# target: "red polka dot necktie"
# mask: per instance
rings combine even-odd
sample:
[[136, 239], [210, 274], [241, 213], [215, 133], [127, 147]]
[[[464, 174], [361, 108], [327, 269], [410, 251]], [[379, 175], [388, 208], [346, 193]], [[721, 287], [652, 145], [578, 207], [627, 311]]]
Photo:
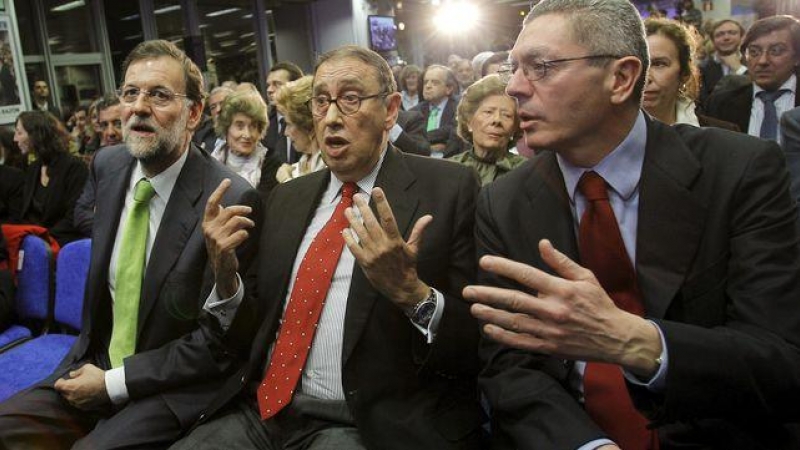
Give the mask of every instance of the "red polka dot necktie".
[[[633, 266], [625, 249], [619, 227], [609, 200], [605, 180], [594, 171], [584, 172], [577, 186], [588, 202], [579, 226], [579, 250], [582, 265], [593, 272], [602, 286], [618, 307], [630, 313], [643, 316], [644, 309]], [[586, 410], [593, 419], [620, 448], [627, 450], [658, 450], [657, 432], [646, 428], [648, 420], [635, 409], [626, 387], [621, 367], [611, 364], [588, 362], [584, 375], [584, 394]]]
[[300, 265], [284, 316], [268, 369], [257, 391], [257, 399], [261, 416], [265, 420], [271, 418], [290, 402], [308, 356], [316, 329], [333, 276], [344, 246], [344, 240], [341, 234], [348, 224], [344, 211], [353, 204], [353, 196], [358, 190], [357, 184], [348, 182], [343, 185], [341, 198], [332, 216], [313, 240]]

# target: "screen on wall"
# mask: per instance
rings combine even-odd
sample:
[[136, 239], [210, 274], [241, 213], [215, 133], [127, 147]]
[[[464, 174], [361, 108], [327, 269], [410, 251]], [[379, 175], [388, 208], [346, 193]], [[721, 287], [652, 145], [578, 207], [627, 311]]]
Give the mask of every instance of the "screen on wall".
[[397, 49], [396, 28], [394, 17], [390, 16], [382, 16], [372, 15], [368, 17], [369, 26], [370, 44], [372, 49], [377, 52], [386, 52]]

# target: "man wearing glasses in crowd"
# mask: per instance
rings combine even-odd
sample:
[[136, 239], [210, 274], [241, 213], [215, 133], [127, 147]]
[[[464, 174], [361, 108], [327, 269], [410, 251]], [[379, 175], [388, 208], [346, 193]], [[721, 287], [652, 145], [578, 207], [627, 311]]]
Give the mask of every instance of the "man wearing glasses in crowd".
[[547, 150], [482, 190], [477, 207], [476, 230], [480, 285], [466, 287], [464, 297], [475, 302], [471, 312], [485, 324], [481, 352], [485, 366], [478, 381], [491, 407], [493, 449], [615, 449], [633, 450], [702, 449], [800, 449], [800, 437], [790, 423], [800, 421], [800, 301], [800, 246], [783, 154], [777, 144], [720, 129], [665, 125], [649, 118], [640, 108], [649, 60], [644, 28], [636, 8], [627, 0], [544, 0], [533, 7], [512, 50], [507, 93], [518, 100], [521, 126], [530, 147]]
[[[87, 280], [81, 333], [66, 358], [49, 378], [0, 405], [0, 448], [52, 449], [164, 448], [177, 439], [196, 420], [222, 383], [235, 357], [208, 342], [215, 321], [206, 320], [201, 309], [214, 281], [203, 277], [210, 272], [202, 227], [207, 198], [214, 196], [212, 215], [226, 211], [220, 204], [259, 205], [259, 196], [251, 186], [190, 143], [191, 132], [200, 120], [204, 97], [201, 71], [183, 52], [167, 41], [147, 41], [136, 46], [123, 65], [125, 80], [119, 92], [125, 145], [105, 148], [94, 157], [90, 181], [98, 194], [94, 224], [90, 273]], [[242, 251], [239, 260], [244, 271], [252, 259], [247, 230], [254, 222], [243, 217], [237, 239]], [[234, 211], [245, 215], [252, 207], [233, 206]]]
[[735, 123], [741, 131], [751, 135], [780, 142], [780, 132], [778, 124], [783, 113], [800, 105], [800, 96], [796, 95], [798, 67], [800, 63], [800, 21], [790, 16], [774, 16], [756, 21], [745, 35], [742, 46], [744, 50], [747, 67], [752, 83], [725, 90], [717, 90], [709, 98], [707, 104], [707, 114], [719, 119]]
[[474, 272], [474, 205], [479, 187], [475, 173], [455, 164], [403, 153], [388, 144], [388, 135], [395, 122], [401, 102], [390, 67], [380, 55], [361, 47], [347, 46], [325, 53], [316, 65], [310, 106], [326, 169], [276, 187], [267, 204], [257, 272], [249, 274], [247, 283], [239, 284], [231, 251], [221, 251], [229, 236], [223, 220], [208, 225], [212, 253], [221, 255], [216, 274], [216, 292], [223, 301], [209, 299], [215, 310], [238, 307], [238, 311], [215, 315], [229, 331], [228, 342], [252, 347], [248, 363], [222, 391], [200, 425], [172, 449], [411, 449], [478, 449], [479, 419], [476, 383], [478, 329], [459, 293]]

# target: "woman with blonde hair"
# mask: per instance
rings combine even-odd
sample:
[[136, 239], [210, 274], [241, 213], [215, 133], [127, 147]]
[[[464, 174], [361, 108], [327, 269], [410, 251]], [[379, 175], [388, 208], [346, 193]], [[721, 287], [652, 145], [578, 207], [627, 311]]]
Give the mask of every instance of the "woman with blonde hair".
[[312, 115], [309, 105], [312, 94], [312, 86], [313, 76], [308, 75], [288, 83], [281, 87], [276, 94], [276, 105], [286, 122], [285, 134], [290, 138], [295, 148], [301, 155], [300, 159], [294, 164], [285, 164], [280, 167], [276, 175], [277, 180], [282, 183], [298, 177], [321, 169], [325, 167], [316, 138]]
[[259, 94], [248, 90], [233, 92], [223, 101], [215, 128], [216, 135], [224, 137], [225, 143], [213, 151], [211, 155], [248, 181], [254, 187], [258, 186], [261, 176], [261, 166], [268, 149], [260, 143], [268, 127], [267, 106]]
[[506, 85], [497, 74], [492, 74], [485, 77], [469, 86], [464, 92], [457, 108], [457, 133], [468, 145], [467, 151], [453, 156], [450, 160], [475, 168], [481, 180], [482, 185], [488, 184], [526, 161], [524, 157], [511, 153], [508, 148], [518, 139], [520, 132], [516, 101], [505, 93]]

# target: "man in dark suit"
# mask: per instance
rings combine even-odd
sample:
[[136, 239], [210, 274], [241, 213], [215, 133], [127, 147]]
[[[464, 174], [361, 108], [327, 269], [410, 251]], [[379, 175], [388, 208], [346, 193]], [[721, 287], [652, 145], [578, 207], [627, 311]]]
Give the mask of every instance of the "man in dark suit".
[[[800, 202], [800, 108], [796, 108], [786, 112], [781, 119], [782, 145], [791, 180], [791, 193], [796, 202]], [[800, 212], [798, 216], [800, 220]]]
[[35, 110], [51, 112], [57, 119], [62, 120], [61, 113], [59, 109], [51, 102], [49, 85], [45, 80], [36, 78], [34, 81], [33, 86], [33, 109]]
[[262, 142], [282, 163], [287, 163], [291, 164], [297, 162], [300, 157], [294, 147], [289, 145], [285, 131], [285, 122], [282, 116], [275, 107], [275, 95], [280, 88], [287, 83], [297, 80], [303, 76], [302, 70], [296, 65], [287, 61], [277, 63], [271, 67], [267, 77], [267, 99], [270, 106], [269, 119], [269, 126], [266, 134]]
[[458, 143], [459, 139], [455, 132], [456, 125], [455, 114], [458, 102], [453, 97], [458, 88], [458, 82], [452, 70], [447, 67], [439, 65], [431, 65], [423, 72], [423, 96], [424, 100], [410, 110], [420, 112], [426, 125], [426, 136], [431, 148], [431, 156], [440, 157], [447, 157], [457, 152], [453, 146]]
[[800, 63], [800, 21], [790, 16], [772, 16], [755, 22], [747, 32], [743, 41], [747, 66], [752, 83], [727, 89], [718, 89], [709, 97], [706, 107], [706, 115], [736, 124], [741, 131], [751, 135], [773, 140], [779, 140], [778, 124], [781, 116], [784, 112], [800, 105], [800, 97], [796, 93], [798, 67]]
[[[778, 145], [729, 131], [685, 126], [668, 127], [647, 118], [639, 108], [649, 60], [639, 13], [627, 0], [545, 0], [534, 6], [512, 51], [508, 93], [518, 99], [522, 127], [530, 147], [550, 149], [483, 190], [478, 203], [476, 233], [479, 256], [481, 286], [466, 287], [464, 297], [477, 302], [471, 312], [486, 324], [481, 353], [486, 364], [479, 381], [491, 407], [493, 448], [582, 449], [792, 449], [800, 445], [786, 423], [800, 419], [797, 401], [800, 396], [800, 248], [786, 170]], [[543, 56], [565, 61], [544, 63]]]
[[[239, 306], [227, 340], [250, 348], [248, 365], [237, 374], [241, 376], [223, 389], [201, 425], [172, 449], [248, 448], [427, 449], [478, 449], [479, 411], [475, 381], [477, 365], [477, 328], [459, 294], [472, 275], [474, 264], [472, 229], [478, 184], [475, 174], [459, 165], [401, 153], [388, 144], [387, 138], [401, 103], [389, 65], [379, 55], [362, 47], [346, 46], [323, 55], [315, 68], [312, 105], [317, 138], [328, 168], [278, 186], [267, 203], [259, 254], [264, 256], [245, 289], [244, 301], [236, 275], [230, 269], [216, 272], [218, 297]], [[300, 355], [282, 344], [293, 336], [306, 336]], [[228, 242], [223, 224], [210, 234], [215, 242]], [[305, 328], [297, 328], [308, 310], [320, 315]], [[309, 276], [330, 286], [306, 288]], [[360, 191], [341, 217], [337, 215], [348, 202], [354, 190]], [[335, 223], [350, 230], [327, 232]], [[235, 267], [235, 263], [220, 263], [217, 267]], [[317, 247], [333, 241], [323, 252]], [[322, 257], [341, 249], [341, 255]], [[284, 362], [296, 370], [284, 369]]]
[[708, 56], [699, 66], [701, 77], [701, 84], [699, 94], [699, 103], [703, 105], [718, 83], [724, 76], [733, 75], [741, 75], [747, 73], [747, 68], [742, 62], [742, 56], [740, 52], [740, 47], [744, 33], [744, 29], [740, 23], [732, 19], [724, 19], [714, 23], [711, 32], [712, 41], [714, 48], [714, 53]]
[[430, 156], [431, 151], [429, 143], [425, 135], [425, 122], [420, 112], [416, 111], [404, 111], [399, 111], [397, 121], [389, 133], [389, 141], [399, 149], [407, 153], [411, 153], [426, 156]]
[[[107, 448], [163, 448], [178, 438], [196, 419], [221, 384], [235, 359], [208, 341], [216, 321], [207, 320], [201, 308], [211, 287], [206, 249], [201, 225], [207, 199], [215, 192], [214, 204], [258, 205], [258, 195], [250, 186], [190, 143], [191, 133], [201, 117], [203, 98], [202, 76], [196, 65], [179, 49], [167, 41], [145, 41], [135, 48], [122, 66], [125, 78], [121, 92], [125, 145], [105, 148], [93, 160], [91, 180], [98, 193], [91, 259], [80, 336], [60, 366], [48, 379], [0, 404], [0, 448], [92, 449]], [[242, 253], [241, 262], [246, 267], [253, 255]], [[221, 201], [222, 187], [214, 191], [221, 183], [228, 189]], [[250, 210], [245, 205], [234, 208], [240, 213]], [[242, 219], [244, 229], [253, 223]]]

